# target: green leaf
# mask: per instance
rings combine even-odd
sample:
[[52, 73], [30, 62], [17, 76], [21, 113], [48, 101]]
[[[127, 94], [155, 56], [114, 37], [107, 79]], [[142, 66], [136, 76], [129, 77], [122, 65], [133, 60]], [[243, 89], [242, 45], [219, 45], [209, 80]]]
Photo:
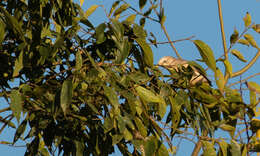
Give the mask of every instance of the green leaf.
[[12, 90], [11, 93], [10, 97], [11, 101], [10, 107], [13, 113], [13, 114], [16, 118], [19, 124], [20, 117], [23, 107], [22, 98], [20, 92], [17, 90]]
[[112, 135], [112, 145], [114, 145], [118, 143], [122, 140], [124, 136], [120, 134], [115, 134], [117, 135]]
[[203, 155], [208, 156], [217, 156], [216, 152], [214, 148], [214, 144], [210, 142], [206, 141], [202, 141], [203, 145]]
[[27, 123], [27, 120], [24, 120], [19, 126], [16, 131], [14, 136], [13, 143], [14, 145], [15, 143], [21, 136], [22, 134], [23, 136], [24, 131], [25, 131]]
[[240, 44], [245, 45], [249, 47], [250, 44], [247, 40], [243, 39], [239, 39], [237, 42]]
[[207, 44], [200, 40], [194, 40], [193, 42], [196, 46], [199, 51], [201, 56], [203, 60], [207, 65], [207, 66], [215, 72], [216, 70], [216, 63], [213, 51], [212, 50]]
[[228, 145], [225, 141], [224, 139], [220, 139], [222, 140], [217, 142], [219, 144], [221, 153], [222, 153], [222, 156], [229, 156], [227, 155], [228, 153], [227, 149], [228, 151]]
[[122, 64], [125, 60], [129, 54], [131, 48], [131, 44], [129, 43], [128, 38], [123, 38], [123, 42], [120, 44], [119, 45], [117, 41], [116, 44], [118, 48], [120, 51], [116, 56], [116, 58], [115, 63], [118, 64]]
[[130, 5], [126, 3], [124, 4], [123, 4], [116, 10], [115, 11], [113, 16], [116, 16], [120, 14], [129, 8]]
[[243, 17], [245, 27], [247, 27], [251, 25], [251, 14], [250, 16], [249, 12], [247, 12], [244, 18]]
[[246, 84], [250, 91], [256, 92], [256, 93], [260, 94], [260, 85], [255, 82], [249, 81], [251, 82], [246, 82]]
[[215, 74], [216, 83], [218, 87], [222, 94], [224, 89], [225, 83], [225, 81], [223, 73], [221, 72], [222, 71], [217, 68]]
[[141, 11], [144, 7], [147, 1], [148, 0], [139, 0], [139, 7]]
[[72, 100], [72, 96], [73, 92], [72, 87], [72, 80], [65, 80], [62, 85], [61, 93], [60, 97], [60, 101], [61, 107], [65, 115], [66, 115], [67, 112], [69, 107], [70, 107]]
[[108, 16], [110, 17], [115, 9], [118, 5], [120, 2], [119, 0], [118, 0], [113, 3]]
[[254, 37], [250, 34], [245, 34], [244, 37], [250, 44], [252, 46], [256, 48], [258, 48], [258, 46], [255, 40], [254, 41]]
[[75, 66], [76, 70], [80, 70], [82, 67], [82, 58], [81, 51], [78, 51], [76, 54], [76, 68]]
[[241, 148], [239, 144], [234, 140], [231, 140], [230, 147], [230, 152], [232, 156], [241, 156]]
[[235, 28], [234, 31], [230, 38], [230, 43], [232, 44], [236, 43], [236, 40], [237, 42], [239, 35], [239, 33]]
[[123, 133], [124, 138], [129, 141], [132, 140], [133, 140], [133, 135], [129, 132], [130, 131], [126, 128]]
[[137, 117], [134, 118], [135, 122], [136, 126], [137, 126], [138, 130], [144, 138], [145, 137], [147, 136], [147, 130], [145, 126], [141, 120]]
[[129, 16], [124, 20], [127, 22], [131, 24], [133, 24], [135, 20], [136, 16], [136, 14], [133, 14]]
[[100, 6], [98, 5], [93, 5], [85, 12], [84, 17], [87, 18]]
[[112, 27], [111, 27], [114, 34], [115, 34], [117, 41], [122, 41], [123, 40], [124, 28], [123, 26], [119, 21], [112, 19]]
[[23, 51], [21, 51], [18, 58], [15, 60], [15, 65], [13, 75], [13, 77], [17, 77], [18, 76], [20, 71], [23, 67]]
[[1, 24], [0, 31], [0, 43], [2, 43], [5, 37], [5, 31], [6, 33], [5, 29], [6, 25], [5, 26], [4, 22], [2, 22], [1, 18], [0, 21], [0, 26]]
[[226, 71], [231, 77], [232, 74], [232, 65], [228, 60], [224, 60], [224, 63]]
[[169, 156], [169, 153], [167, 149], [164, 144], [161, 143], [157, 153], [157, 156]]
[[140, 97], [144, 100], [148, 102], [153, 102], [157, 103], [155, 102], [160, 103], [161, 101], [161, 97], [160, 97], [151, 91], [141, 86], [137, 86], [136, 88], [135, 86], [135, 89]]
[[106, 28], [106, 24], [104, 23], [101, 24], [97, 26], [95, 32], [96, 30], [95, 35], [95, 36], [97, 44], [99, 44], [103, 43], [106, 39], [105, 34], [104, 33]]
[[145, 151], [145, 155], [148, 156], [153, 156], [155, 153], [157, 149], [158, 145], [158, 141], [154, 136], [150, 136], [145, 143], [144, 147]]
[[85, 155], [83, 154], [84, 152], [84, 148], [85, 146], [84, 141], [82, 141], [74, 140], [74, 142], [76, 149], [76, 156], [81, 156]]
[[232, 54], [241, 61], [246, 62], [248, 61], [244, 59], [244, 56], [240, 53], [241, 52], [236, 49], [232, 49], [231, 51], [231, 55]]
[[153, 67], [153, 53], [151, 48], [146, 42], [144, 39], [136, 38], [135, 41], [139, 44], [142, 49], [144, 53], [143, 55], [144, 57], [144, 61], [147, 66], [152, 67]]
[[118, 98], [116, 92], [110, 87], [106, 86], [102, 87], [104, 88], [104, 93], [109, 100], [109, 101], [112, 105], [114, 108], [118, 108], [119, 106]]
[[251, 27], [258, 33], [260, 33], [260, 24], [256, 24]]
[[133, 29], [134, 35], [138, 37], [136, 38], [144, 39], [144, 41], [147, 35], [146, 31], [143, 29], [144, 28], [136, 24], [134, 24]]

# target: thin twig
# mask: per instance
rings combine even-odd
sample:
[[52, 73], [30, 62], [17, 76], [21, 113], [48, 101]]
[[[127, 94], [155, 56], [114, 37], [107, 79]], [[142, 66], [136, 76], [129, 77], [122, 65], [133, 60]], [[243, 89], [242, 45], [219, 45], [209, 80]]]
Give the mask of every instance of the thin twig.
[[163, 44], [174, 43], [183, 41], [188, 40], [190, 40], [195, 37], [193, 34], [193, 36], [186, 38], [172, 41], [159, 42], [153, 43], [149, 43], [153, 45], [158, 44]]
[[231, 83], [231, 84], [227, 86], [230, 87], [237, 84], [246, 82], [247, 80], [256, 76], [260, 75], [260, 71], [259, 73], [254, 74], [240, 81], [234, 82], [236, 83]]

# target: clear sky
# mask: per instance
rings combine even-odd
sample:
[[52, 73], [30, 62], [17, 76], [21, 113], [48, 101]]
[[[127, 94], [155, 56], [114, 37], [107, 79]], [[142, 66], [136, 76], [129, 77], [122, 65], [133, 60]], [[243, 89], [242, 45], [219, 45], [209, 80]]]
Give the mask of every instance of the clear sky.
[[[163, 0], [166, 18], [165, 26], [172, 40], [176, 40], [186, 38], [194, 35], [196, 39], [202, 40], [210, 46], [214, 52], [216, 58], [222, 55], [223, 51], [218, 14], [217, 0]], [[244, 30], [243, 16], [245, 16], [246, 12], [250, 13], [252, 17], [252, 21], [260, 24], [260, 0], [228, 0], [224, 1], [222, 0], [222, 4], [224, 23], [226, 37], [229, 47], [229, 39], [235, 27], [240, 33]], [[183, 59], [192, 60], [200, 59], [199, 53], [191, 41], [183, 41], [175, 44], [176, 47]], [[175, 56], [174, 52], [168, 44], [160, 45], [157, 49], [153, 47], [155, 65], [162, 56], [170, 55]], [[23, 155], [25, 151], [25, 148], [17, 147], [19, 148], [10, 147], [6, 145], [0, 145], [0, 155], [17, 156]], [[146, 29], [153, 32], [157, 38], [157, 41], [167, 41], [159, 24], [147, 21]], [[96, 26], [101, 22], [104, 22], [104, 13], [102, 8], [100, 8], [90, 17], [90, 21]], [[257, 51], [251, 47], [241, 46], [234, 46], [241, 51], [247, 60], [251, 60]], [[84, 7], [85, 9], [94, 4], [102, 4], [109, 9], [114, 0], [85, 0]], [[15, 131], [10, 128], [6, 128], [0, 135], [0, 141], [4, 140], [12, 142]], [[189, 155], [193, 148], [192, 143], [187, 144], [186, 140], [182, 145], [178, 154], [179, 155]], [[244, 78], [260, 71], [260, 60], [257, 61], [251, 70], [248, 71], [241, 77]], [[233, 57], [230, 57], [233, 64], [233, 71], [237, 71], [246, 64]], [[250, 31], [253, 35], [259, 45], [260, 45], [260, 34]], [[260, 84], [260, 76], [250, 79]], [[0, 98], [0, 109], [6, 107], [6, 106]], [[16, 145], [24, 145], [24, 142], [17, 142]], [[210, 80], [215, 77], [209, 73]], [[128, 2], [134, 2], [131, 0], [125, 0]], [[118, 155], [117, 153], [112, 155]]]

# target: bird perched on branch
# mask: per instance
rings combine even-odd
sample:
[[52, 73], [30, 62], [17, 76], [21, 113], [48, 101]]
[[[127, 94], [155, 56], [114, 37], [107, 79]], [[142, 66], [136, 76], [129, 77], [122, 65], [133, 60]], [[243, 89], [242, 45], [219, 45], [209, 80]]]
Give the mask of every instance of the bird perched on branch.
[[188, 68], [189, 66], [193, 70], [193, 74], [190, 80], [190, 84], [193, 85], [204, 83], [209, 83], [207, 84], [211, 85], [211, 83], [208, 78], [207, 78], [205, 73], [201, 67], [196, 63], [194, 62], [190, 62], [182, 59], [178, 59], [171, 56], [164, 56], [159, 60], [158, 65], [163, 67], [167, 69], [171, 72], [171, 70], [175, 70], [177, 72], [181, 71], [180, 69], [183, 67]]

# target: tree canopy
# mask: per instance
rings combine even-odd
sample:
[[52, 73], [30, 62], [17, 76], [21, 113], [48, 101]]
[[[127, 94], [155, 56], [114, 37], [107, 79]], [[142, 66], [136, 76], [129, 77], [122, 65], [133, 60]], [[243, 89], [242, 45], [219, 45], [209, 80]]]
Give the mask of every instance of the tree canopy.
[[[144, 29], [147, 19], [159, 24], [167, 37], [178, 57], [180, 56], [170, 39], [164, 25], [166, 19], [161, 1], [155, 0], [139, 0], [139, 7], [133, 6], [125, 0], [118, 0], [111, 3], [110, 12], [106, 12], [107, 20], [95, 26], [88, 18], [101, 5], [94, 5], [84, 11], [81, 6], [84, 0], [79, 3], [69, 0], [5, 0], [0, 2], [0, 97], [6, 100], [9, 106], [1, 110], [0, 113], [8, 112], [7, 116], [0, 115], [2, 126], [0, 132], [7, 126], [17, 129], [11, 143], [1, 140], [2, 144], [14, 145], [19, 139], [27, 142], [25, 155], [41, 155], [45, 156], [58, 154], [65, 155], [108, 155], [115, 152], [115, 146], [124, 155], [155, 155], [162, 156], [174, 154], [177, 150], [173, 143], [176, 137], [189, 135], [197, 138], [197, 142], [191, 155], [198, 155], [201, 147], [203, 155], [236, 156], [260, 151], [259, 136], [260, 121], [256, 119], [257, 113], [256, 108], [259, 102], [260, 86], [255, 82], [244, 80], [230, 84], [229, 80], [242, 74], [251, 67], [260, 55], [260, 49], [253, 36], [247, 32], [252, 29], [258, 32], [260, 26], [252, 22], [250, 14], [246, 14], [244, 18], [245, 30], [240, 33], [235, 29], [230, 39], [230, 48], [226, 46], [226, 40], [223, 36], [223, 57], [215, 58], [213, 51], [204, 41], [198, 39], [194, 40], [189, 39], [197, 48], [201, 56], [201, 60], [215, 76], [214, 86], [204, 83], [193, 85], [189, 83], [194, 71], [189, 67], [169, 74], [162, 71], [160, 67], [154, 62], [153, 53], [151, 46], [157, 46], [157, 41], [151, 30]], [[254, 57], [247, 65], [237, 72], [232, 71], [232, 63], [228, 56], [233, 55], [241, 61], [246, 61], [240, 51], [232, 47], [237, 44], [242, 44], [258, 50]], [[243, 85], [245, 83], [251, 95], [245, 99], [242, 90], [233, 89], [232, 85]], [[220, 129], [230, 134], [230, 138], [222, 139], [218, 138], [213, 134]], [[205, 70], [196, 62], [189, 63], [206, 74]], [[11, 85], [12, 81], [20, 82], [18, 86]], [[129, 10], [133, 13], [123, 14]], [[222, 69], [218, 64], [224, 65]], [[247, 137], [238, 138], [242, 135]], [[25, 133], [26, 128], [29, 132]]]

